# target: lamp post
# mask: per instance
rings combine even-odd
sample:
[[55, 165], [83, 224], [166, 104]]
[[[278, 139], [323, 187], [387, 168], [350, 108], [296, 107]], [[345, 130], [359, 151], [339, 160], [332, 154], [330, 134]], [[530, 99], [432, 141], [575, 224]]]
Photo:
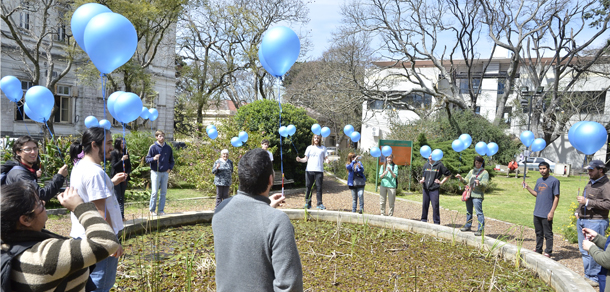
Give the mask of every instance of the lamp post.
[[[541, 86], [537, 87], [536, 91], [529, 91], [529, 86], [522, 86], [520, 89], [520, 94], [522, 97], [520, 100], [522, 107], [528, 106], [528, 102], [529, 104], [528, 119], [527, 130], [530, 131], [531, 125], [531, 118], [533, 99], [534, 96], [541, 96], [544, 92], [544, 87]], [[525, 151], [524, 172], [524, 183], [527, 172], [527, 160], [530, 154], [529, 147], [526, 147]]]

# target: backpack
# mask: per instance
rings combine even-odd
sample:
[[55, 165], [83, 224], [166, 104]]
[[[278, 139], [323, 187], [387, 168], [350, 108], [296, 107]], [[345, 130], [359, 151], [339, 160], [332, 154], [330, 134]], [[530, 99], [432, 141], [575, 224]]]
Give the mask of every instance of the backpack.
[[15, 169], [26, 170], [25, 168], [19, 165], [16, 165], [14, 166], [6, 172], [4, 172], [0, 173], [0, 185], [5, 185], [7, 177], [10, 172], [11, 171]]

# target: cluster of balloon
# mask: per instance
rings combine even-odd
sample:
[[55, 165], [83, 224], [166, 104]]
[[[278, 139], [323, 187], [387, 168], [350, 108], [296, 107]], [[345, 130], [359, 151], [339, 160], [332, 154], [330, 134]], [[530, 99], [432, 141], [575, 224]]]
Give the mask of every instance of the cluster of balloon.
[[206, 127], [206, 132], [209, 138], [213, 140], [217, 138], [218, 137], [218, 133], [217, 129], [215, 125], [211, 124]]
[[332, 131], [327, 127], [320, 128], [322, 127], [318, 124], [313, 124], [311, 128], [311, 131], [316, 135], [320, 135], [325, 138], [326, 137], [328, 137]]
[[297, 59], [300, 53], [300, 40], [294, 31], [287, 27], [283, 26], [278, 26], [268, 30], [263, 37], [258, 53], [260, 63], [268, 73], [275, 77], [281, 77], [290, 69]]
[[423, 158], [428, 159], [430, 157], [432, 150], [428, 145], [425, 145], [420, 148], [420, 154]]
[[107, 129], [105, 130], [110, 130], [111, 128], [111, 124], [108, 120], [104, 119], [98, 122], [98, 119], [94, 116], [88, 116], [85, 120], [84, 122], [86, 127], [88, 128], [97, 127], [101, 127]]
[[238, 136], [237, 137], [233, 137], [231, 140], [231, 144], [235, 147], [241, 147], [248, 139], [248, 135], [246, 132], [242, 131], [238, 134]]
[[278, 131], [279, 133], [282, 137], [286, 137], [294, 135], [296, 132], [296, 128], [294, 125], [291, 125], [287, 126], [281, 126]]
[[535, 138], [533, 132], [529, 131], [523, 131], [520, 135], [520, 139], [523, 144], [527, 148], [531, 146], [531, 151], [536, 152], [544, 150], [547, 145], [545, 140], [541, 138]]
[[128, 92], [118, 91], [111, 94], [108, 99], [107, 104], [107, 108], [111, 115], [118, 121], [124, 124], [129, 123], [137, 119], [141, 115], [143, 110], [143, 106], [142, 101], [139, 96], [134, 93]]
[[4, 93], [7, 98], [11, 101], [17, 103], [22, 98], [23, 94], [22, 86], [20, 80], [13, 76], [4, 76], [0, 81], [0, 88]]
[[592, 155], [604, 146], [608, 140], [607, 130], [599, 123], [591, 121], [581, 121], [574, 124], [568, 131], [568, 138], [571, 144], [579, 151], [587, 155]]
[[137, 34], [135, 28], [129, 20], [120, 14], [114, 13], [107, 7], [103, 5], [95, 3], [90, 3], [79, 6], [71, 17], [71, 28], [74, 38], [79, 45], [87, 54], [93, 63], [100, 72], [106, 74], [110, 73], [117, 68], [121, 66], [131, 59], [137, 47]]
[[[346, 125], [343, 130], [345, 135], [349, 137], [350, 137], [351, 141], [353, 142], [357, 142], [360, 140], [361, 136], [359, 132], [355, 131], [354, 132], [354, 127], [351, 125]], [[379, 156], [375, 156], [373, 157], [377, 157]]]

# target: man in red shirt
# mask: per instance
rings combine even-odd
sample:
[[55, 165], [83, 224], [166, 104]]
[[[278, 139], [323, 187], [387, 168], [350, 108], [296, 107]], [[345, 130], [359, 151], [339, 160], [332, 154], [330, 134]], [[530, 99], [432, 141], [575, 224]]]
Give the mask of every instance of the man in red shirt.
[[508, 163], [507, 177], [511, 176], [510, 175], [510, 173], [515, 172], [516, 176], [517, 179], [518, 177], [519, 172], [518, 167], [518, 163], [516, 162], [514, 158], [513, 158], [509, 164]]

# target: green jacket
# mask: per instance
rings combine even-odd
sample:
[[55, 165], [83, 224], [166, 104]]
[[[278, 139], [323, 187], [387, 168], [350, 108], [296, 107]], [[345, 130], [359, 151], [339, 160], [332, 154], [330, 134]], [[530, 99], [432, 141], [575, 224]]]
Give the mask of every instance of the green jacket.
[[385, 176], [382, 176], [385, 170], [385, 166], [380, 167], [379, 176], [381, 179], [381, 184], [379, 184], [383, 187], [390, 188], [397, 188], [398, 165], [394, 165], [393, 167], [390, 167], [392, 172], [397, 176], [393, 177], [391, 173], [388, 172]]
[[[605, 245], [607, 238], [599, 234], [591, 241], [596, 244], [589, 249], [589, 253], [594, 260], [603, 267], [607, 269], [610, 268], [610, 250], [604, 250]], [[610, 292], [610, 286], [607, 282], [604, 292]]]
[[467, 175], [464, 179], [467, 183], [472, 189], [471, 193], [471, 197], [474, 198], [484, 199], [484, 193], [489, 183], [489, 174], [485, 169], [479, 176], [478, 174], [478, 179], [480, 183], [478, 186], [474, 186], [475, 184], [475, 179], [477, 179], [478, 170], [475, 174], [475, 169], [472, 169]]

